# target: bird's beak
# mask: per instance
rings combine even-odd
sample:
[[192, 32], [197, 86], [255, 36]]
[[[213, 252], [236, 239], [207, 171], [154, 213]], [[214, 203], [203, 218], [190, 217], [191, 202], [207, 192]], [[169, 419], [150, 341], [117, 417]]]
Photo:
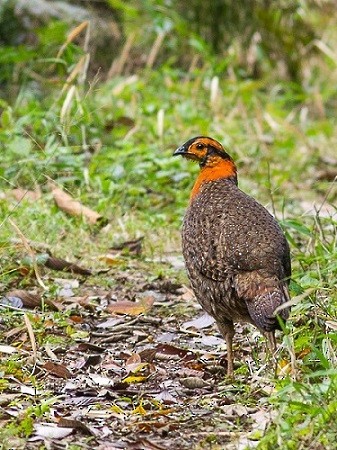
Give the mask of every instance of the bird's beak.
[[178, 150], [177, 148], [173, 154], [173, 156], [182, 156], [187, 159], [195, 161], [199, 161], [200, 160], [198, 156], [193, 153], [188, 151], [190, 147], [185, 144], [184, 144], [178, 148]]
[[185, 145], [185, 144], [183, 145], [178, 148], [177, 148], [173, 154], [173, 156], [186, 155], [187, 151], [187, 149]]

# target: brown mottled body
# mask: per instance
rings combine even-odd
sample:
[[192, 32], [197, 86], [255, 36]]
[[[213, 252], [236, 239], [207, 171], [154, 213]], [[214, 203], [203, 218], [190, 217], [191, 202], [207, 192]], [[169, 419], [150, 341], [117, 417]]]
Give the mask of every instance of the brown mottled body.
[[[273, 311], [289, 299], [288, 286], [291, 271], [289, 246], [279, 225], [270, 213], [261, 205], [237, 187], [236, 169], [233, 161], [218, 142], [206, 137], [199, 137], [190, 140], [175, 152], [187, 157], [200, 160], [201, 171], [193, 189], [190, 204], [185, 215], [182, 232], [183, 253], [189, 278], [194, 292], [203, 309], [215, 318], [220, 331], [226, 340], [228, 355], [228, 374], [232, 376], [233, 370], [232, 340], [234, 333], [233, 322], [248, 322], [253, 324], [268, 336], [270, 344], [275, 347], [274, 329], [279, 328], [279, 321]], [[286, 320], [290, 310], [286, 308], [279, 312], [281, 319]]]

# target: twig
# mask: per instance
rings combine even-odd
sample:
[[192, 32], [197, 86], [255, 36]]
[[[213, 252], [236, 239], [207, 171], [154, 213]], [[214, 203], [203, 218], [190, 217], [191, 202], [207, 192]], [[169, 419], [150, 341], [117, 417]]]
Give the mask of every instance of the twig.
[[37, 359], [37, 349], [35, 337], [33, 329], [30, 321], [26, 313], [25, 312], [23, 316], [25, 322], [30, 340], [32, 348], [33, 353], [34, 367], [32, 373], [34, 373], [36, 365]]

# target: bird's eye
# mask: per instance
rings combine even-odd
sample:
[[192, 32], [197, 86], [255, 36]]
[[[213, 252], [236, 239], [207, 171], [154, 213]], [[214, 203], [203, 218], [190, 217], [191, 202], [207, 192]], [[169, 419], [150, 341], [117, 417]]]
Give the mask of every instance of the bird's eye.
[[200, 143], [196, 145], [196, 147], [199, 151], [200, 150], [204, 148], [204, 145]]

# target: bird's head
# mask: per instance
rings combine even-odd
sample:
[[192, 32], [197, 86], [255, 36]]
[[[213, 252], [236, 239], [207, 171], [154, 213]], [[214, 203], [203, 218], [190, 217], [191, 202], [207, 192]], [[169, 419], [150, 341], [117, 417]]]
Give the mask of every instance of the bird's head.
[[173, 155], [176, 156], [180, 155], [186, 158], [199, 162], [201, 171], [192, 190], [191, 197], [193, 199], [199, 191], [204, 183], [214, 181], [223, 178], [229, 179], [237, 185], [237, 171], [234, 162], [230, 156], [219, 142], [209, 137], [203, 136], [198, 136], [189, 140], [175, 151]]
[[173, 155], [176, 156], [180, 155], [186, 158], [199, 162], [200, 168], [207, 167], [213, 167], [217, 164], [223, 161], [232, 161], [231, 157], [228, 155], [222, 145], [217, 141], [209, 137], [203, 136], [198, 136], [191, 139], [186, 142], [175, 151]]

